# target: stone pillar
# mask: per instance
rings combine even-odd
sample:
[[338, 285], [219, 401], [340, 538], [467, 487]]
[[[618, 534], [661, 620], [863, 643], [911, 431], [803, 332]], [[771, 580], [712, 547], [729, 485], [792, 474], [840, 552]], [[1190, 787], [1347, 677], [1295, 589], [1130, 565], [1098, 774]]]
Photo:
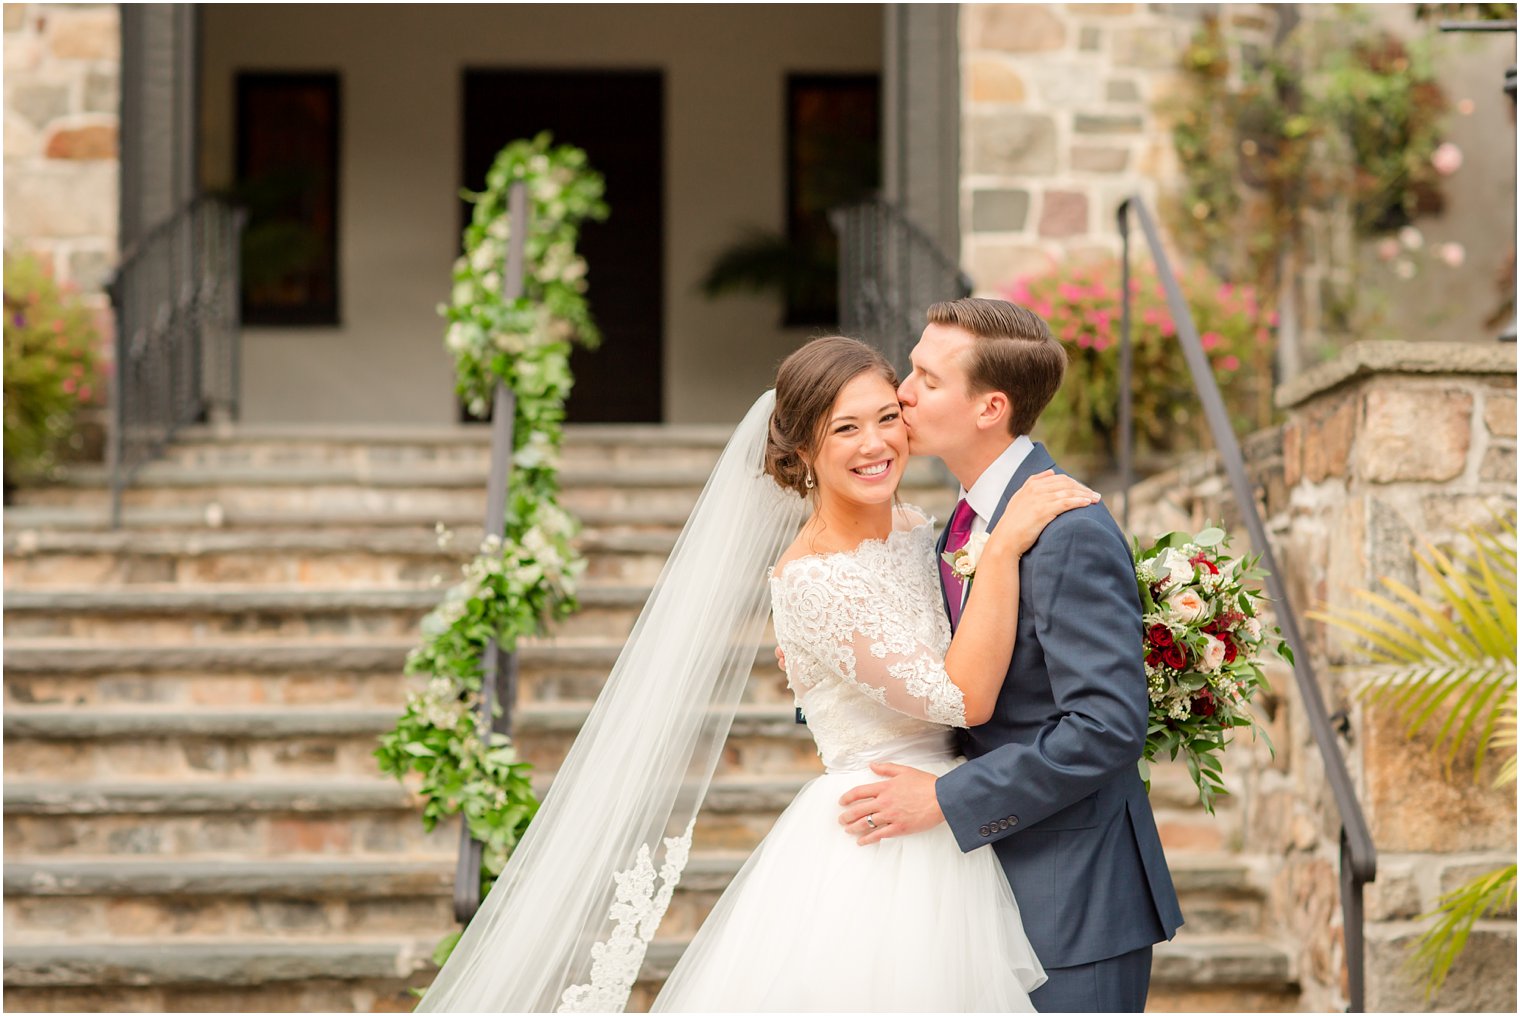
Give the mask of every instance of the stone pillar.
[[119, 159], [118, 154], [120, 45], [117, 4], [55, 4], [17, 3], [4, 5], [4, 137], [5, 201], [4, 242], [6, 251], [29, 250], [49, 261], [57, 278], [90, 294], [104, 311], [103, 283], [116, 262], [117, 244]]
[[[1424, 588], [1413, 553], [1424, 544], [1457, 538], [1466, 528], [1516, 504], [1516, 351], [1513, 345], [1363, 342], [1278, 390], [1278, 404], [1289, 413], [1282, 431], [1283, 478], [1289, 495], [1277, 555], [1298, 609], [1355, 605], [1354, 589], [1375, 589], [1383, 577]], [[1302, 625], [1331, 711], [1346, 710], [1350, 723], [1343, 744], [1379, 854], [1379, 872], [1366, 897], [1367, 1006], [1369, 1011], [1422, 1009], [1509, 1010], [1516, 998], [1514, 913], [1479, 924], [1445, 988], [1427, 1004], [1421, 984], [1404, 969], [1408, 949], [1428, 924], [1416, 919], [1436, 906], [1439, 896], [1477, 873], [1515, 861], [1515, 787], [1492, 790], [1493, 763], [1474, 782], [1470, 751], [1447, 771], [1427, 735], [1410, 740], [1388, 708], [1367, 706], [1358, 694], [1367, 677], [1346, 665], [1358, 657], [1343, 632], [1310, 621]], [[1304, 1001], [1310, 1008], [1341, 1007], [1344, 995], [1336, 883], [1338, 818], [1304, 722], [1292, 716], [1286, 764], [1264, 773], [1254, 788], [1252, 841], [1280, 857], [1272, 903], [1279, 925], [1300, 945]]]

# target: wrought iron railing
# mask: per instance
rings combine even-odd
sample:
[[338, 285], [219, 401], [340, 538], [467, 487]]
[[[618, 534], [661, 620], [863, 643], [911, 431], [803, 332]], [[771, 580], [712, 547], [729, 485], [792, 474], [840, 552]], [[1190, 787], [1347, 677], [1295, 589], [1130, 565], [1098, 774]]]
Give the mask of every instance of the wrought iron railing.
[[[492, 413], [491, 454], [484, 533], [501, 539], [505, 531], [505, 515], [514, 441], [515, 392], [499, 379], [494, 390]], [[515, 652], [506, 652], [494, 638], [487, 642], [482, 663], [482, 690], [476, 722], [483, 741], [493, 732], [510, 735], [517, 689], [518, 661]], [[472, 836], [468, 823], [462, 820], [455, 878], [454, 913], [461, 925], [469, 925], [481, 902], [481, 868], [483, 848], [481, 842]], [[509, 189], [509, 245], [503, 280], [503, 297], [510, 303], [522, 296], [524, 281], [524, 241], [527, 225], [527, 204], [525, 184], [517, 180]]]
[[111, 523], [120, 525], [123, 492], [143, 465], [154, 459], [183, 425], [209, 418], [235, 419], [238, 407], [240, 310], [240, 237], [245, 214], [219, 198], [204, 195], [149, 232], [125, 254], [107, 287], [115, 313], [115, 377], [112, 395], [113, 422], [108, 451], [111, 482]]
[[1131, 343], [1130, 217], [1136, 217], [1151, 251], [1178, 334], [1178, 338], [1218, 452], [1228, 474], [1235, 501], [1266, 571], [1269, 594], [1276, 605], [1277, 618], [1295, 657], [1293, 671], [1313, 737], [1320, 754], [1340, 817], [1340, 882], [1349, 994], [1349, 1012], [1364, 1011], [1363, 886], [1376, 878], [1376, 850], [1327, 711], [1307, 648], [1298, 629], [1295, 614], [1245, 472], [1243, 457], [1196, 326], [1166, 254], [1155, 221], [1142, 198], [1135, 195], [1119, 205], [1118, 224], [1123, 243], [1120, 366], [1120, 469], [1124, 495], [1121, 520], [1127, 532], [1132, 479], [1133, 391], [1133, 363]]
[[946, 255], [924, 231], [911, 222], [895, 204], [880, 198], [875, 198], [831, 210], [829, 219], [840, 240], [838, 289], [841, 332], [877, 345], [899, 371], [906, 371], [909, 353], [925, 326], [925, 311], [931, 303], [967, 296], [972, 292], [972, 282], [953, 259]]

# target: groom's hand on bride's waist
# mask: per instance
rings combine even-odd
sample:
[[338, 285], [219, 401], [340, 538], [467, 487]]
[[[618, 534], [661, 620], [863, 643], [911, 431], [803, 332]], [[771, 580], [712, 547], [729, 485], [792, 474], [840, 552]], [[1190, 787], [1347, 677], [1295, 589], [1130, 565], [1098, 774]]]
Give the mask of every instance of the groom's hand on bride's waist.
[[860, 845], [868, 845], [890, 837], [908, 835], [927, 830], [944, 821], [935, 791], [936, 777], [929, 773], [893, 763], [875, 763], [871, 770], [886, 780], [852, 788], [839, 800], [843, 810], [839, 819], [846, 832], [855, 837]]

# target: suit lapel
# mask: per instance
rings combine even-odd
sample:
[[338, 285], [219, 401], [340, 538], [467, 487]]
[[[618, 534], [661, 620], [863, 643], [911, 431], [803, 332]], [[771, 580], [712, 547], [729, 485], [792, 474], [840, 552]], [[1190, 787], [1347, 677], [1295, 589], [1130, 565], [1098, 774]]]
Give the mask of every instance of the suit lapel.
[[1043, 444], [1035, 441], [1032, 448], [1018, 468], [1008, 486], [1005, 490], [995, 511], [988, 523], [988, 532], [994, 528], [1003, 515], [1012, 496], [1020, 490], [1027, 480], [1036, 474], [1054, 467], [1055, 463]]

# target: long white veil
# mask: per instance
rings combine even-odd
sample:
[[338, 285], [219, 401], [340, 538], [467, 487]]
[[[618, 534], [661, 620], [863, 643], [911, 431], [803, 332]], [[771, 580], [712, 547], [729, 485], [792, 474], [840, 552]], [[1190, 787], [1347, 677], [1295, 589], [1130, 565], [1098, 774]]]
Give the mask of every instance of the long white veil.
[[689, 854], [692, 829], [755, 660], [769, 607], [766, 576], [807, 515], [804, 500], [776, 484], [761, 468], [775, 395], [769, 391], [753, 405], [728, 442], [600, 695], [527, 833], [416, 1011], [465, 1012], [621, 1011]]

